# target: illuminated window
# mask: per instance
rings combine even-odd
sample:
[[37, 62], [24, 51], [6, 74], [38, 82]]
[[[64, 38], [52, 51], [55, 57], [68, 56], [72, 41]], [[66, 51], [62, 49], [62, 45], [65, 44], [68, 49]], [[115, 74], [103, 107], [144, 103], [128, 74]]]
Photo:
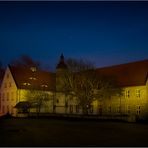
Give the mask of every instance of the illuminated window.
[[32, 67], [29, 69], [33, 72], [37, 71], [37, 68], [36, 67]]
[[47, 85], [41, 85], [41, 87], [46, 88], [49, 86]]
[[28, 79], [32, 80], [36, 80], [36, 78], [35, 77], [31, 77]]
[[138, 89], [136, 89], [136, 97], [140, 98], [140, 90]]
[[24, 86], [30, 86], [32, 84], [28, 83], [23, 83]]
[[129, 98], [130, 96], [130, 91], [129, 90], [125, 90], [125, 98]]

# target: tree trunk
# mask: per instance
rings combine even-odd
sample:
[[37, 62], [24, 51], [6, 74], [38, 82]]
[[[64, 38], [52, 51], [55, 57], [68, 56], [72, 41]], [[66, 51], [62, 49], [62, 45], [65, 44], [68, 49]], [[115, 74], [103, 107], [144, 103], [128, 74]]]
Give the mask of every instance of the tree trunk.
[[83, 108], [83, 115], [88, 115], [88, 107], [87, 106], [83, 106], [82, 110]]

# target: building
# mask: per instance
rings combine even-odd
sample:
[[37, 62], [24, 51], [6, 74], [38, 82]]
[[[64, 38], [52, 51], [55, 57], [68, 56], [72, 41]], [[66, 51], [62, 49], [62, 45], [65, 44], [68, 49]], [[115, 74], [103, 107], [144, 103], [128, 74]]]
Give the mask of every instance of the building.
[[[46, 102], [46, 106], [42, 106], [41, 111], [42, 112], [52, 113], [81, 114], [82, 112], [81, 108], [78, 105], [75, 98], [71, 98], [65, 94], [62, 90], [63, 77], [63, 73], [68, 69], [64, 61], [64, 57], [65, 56], [61, 55], [60, 60], [56, 68], [56, 72], [54, 73], [38, 70], [34, 67], [28, 68], [17, 68], [9, 65], [6, 70], [4, 76], [1, 86], [1, 91], [0, 89], [1, 94], [0, 101], [1, 102], [0, 111], [2, 114], [6, 114], [8, 112], [16, 116], [18, 111], [15, 107], [17, 103], [27, 101], [26, 95], [32, 88], [40, 92], [45, 92], [49, 94], [50, 99]], [[103, 100], [97, 100], [92, 103], [92, 108], [89, 114], [94, 114], [100, 116], [111, 116], [126, 115], [132, 117], [137, 117], [141, 119], [144, 119], [148, 117], [148, 60], [141, 61], [124, 64], [109, 67], [101, 68], [97, 68], [95, 71], [104, 75], [111, 75], [116, 77], [124, 91], [123, 96], [119, 97], [113, 97]], [[32, 110], [32, 112], [36, 110]]]
[[51, 73], [44, 71], [38, 70], [34, 67], [26, 68], [14, 67], [9, 65], [6, 70], [4, 75], [3, 80], [1, 84], [1, 90], [0, 88], [1, 96], [0, 98], [1, 104], [0, 108], [1, 114], [5, 114], [9, 112], [11, 114], [14, 116], [18, 115], [17, 114], [17, 109], [13, 107], [15, 107], [17, 103], [27, 101], [27, 94], [30, 93], [34, 93], [36, 89], [37, 91], [37, 92], [41, 93], [44, 92], [48, 94], [49, 94], [49, 101], [46, 102], [46, 106], [42, 107], [41, 112], [53, 112], [53, 98], [55, 86], [55, 78], [53, 73]]

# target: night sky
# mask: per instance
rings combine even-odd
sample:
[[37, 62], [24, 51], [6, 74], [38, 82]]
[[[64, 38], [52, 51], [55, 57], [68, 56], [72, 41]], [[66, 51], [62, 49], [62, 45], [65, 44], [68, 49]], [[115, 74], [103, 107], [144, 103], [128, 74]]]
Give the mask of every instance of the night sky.
[[39, 60], [47, 67], [51, 70], [54, 70], [59, 58], [60, 54], [64, 53], [65, 58], [74, 58], [81, 59], [79, 58], [87, 59], [93, 62], [97, 67], [101, 67], [141, 60], [148, 59], [148, 2], [139, 2], [141, 1], [130, 2], [126, 1], [122, 2], [118, 1], [112, 2], [89, 1], [83, 2], [78, 1], [72, 2], [68, 1], [62, 2], [53, 2], [49, 1], [41, 2], [42, 1], [32, 2], [27, 1], [25, 2], [18, 1], [14, 2], [0, 2], [0, 52], [1, 50], [0, 61], [5, 65], [22, 54], [26, 54], [30, 56], [35, 60]]

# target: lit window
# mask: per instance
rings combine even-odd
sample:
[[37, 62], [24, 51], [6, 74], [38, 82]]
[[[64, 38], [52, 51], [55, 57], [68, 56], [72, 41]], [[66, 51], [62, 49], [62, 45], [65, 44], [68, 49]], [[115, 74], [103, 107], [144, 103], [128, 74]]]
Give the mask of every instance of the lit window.
[[47, 88], [49, 86], [47, 85], [41, 85], [41, 87], [43, 87]]
[[36, 78], [35, 77], [31, 77], [28, 79], [32, 80], [36, 80]]
[[37, 68], [36, 67], [32, 67], [29, 69], [33, 72], [37, 71]]
[[127, 90], [125, 92], [125, 98], [129, 98], [130, 96], [130, 92], [131, 91]]
[[136, 97], [140, 98], [140, 90], [138, 88], [136, 91]]
[[32, 84], [28, 83], [23, 83], [24, 86], [30, 86]]

